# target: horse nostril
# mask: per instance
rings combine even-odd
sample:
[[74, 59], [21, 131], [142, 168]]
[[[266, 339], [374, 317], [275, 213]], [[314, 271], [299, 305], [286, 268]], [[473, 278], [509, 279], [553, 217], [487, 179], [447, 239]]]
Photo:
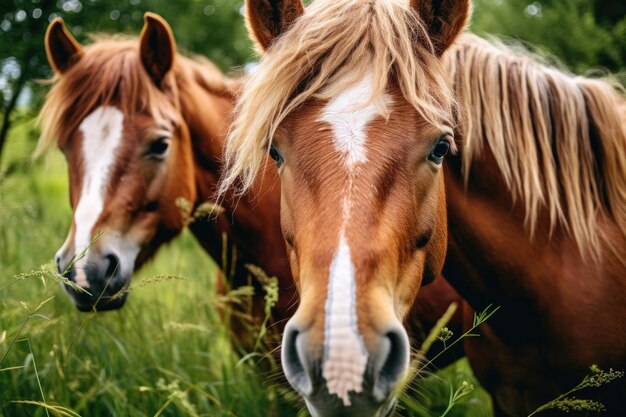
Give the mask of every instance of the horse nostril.
[[306, 395], [312, 391], [312, 383], [306, 368], [307, 358], [301, 356], [304, 349], [303, 335], [294, 323], [290, 321], [287, 325], [284, 332], [281, 355], [281, 360], [285, 376], [291, 385], [300, 393]]
[[408, 337], [405, 330], [402, 326], [398, 325], [390, 329], [385, 335], [378, 353], [378, 361], [380, 368], [376, 369], [378, 375], [374, 389], [374, 395], [380, 400], [385, 399], [405, 375], [409, 368], [410, 354], [410, 347]]
[[104, 257], [104, 258], [108, 263], [105, 273], [105, 279], [109, 279], [115, 275], [118, 270], [120, 266], [119, 258], [115, 255], [113, 254], [109, 254]]
[[63, 270], [61, 267], [61, 259], [59, 255], [56, 255], [55, 258], [55, 262], [57, 269], [57, 270], [59, 274], [63, 274], [64, 271]]

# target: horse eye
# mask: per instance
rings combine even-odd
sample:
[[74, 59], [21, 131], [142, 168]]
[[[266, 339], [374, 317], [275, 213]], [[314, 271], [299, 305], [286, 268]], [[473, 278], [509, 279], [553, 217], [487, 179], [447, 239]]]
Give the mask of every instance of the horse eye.
[[284, 159], [280, 151], [273, 145], [271, 145], [269, 150], [269, 154], [271, 158], [275, 161], [277, 167], [280, 168], [284, 163]]
[[428, 159], [438, 165], [442, 163], [444, 157], [446, 156], [450, 149], [450, 143], [448, 139], [442, 138], [433, 149], [429, 155]]
[[160, 137], [149, 144], [148, 155], [149, 157], [162, 158], [166, 153], [169, 147], [170, 140], [169, 137]]

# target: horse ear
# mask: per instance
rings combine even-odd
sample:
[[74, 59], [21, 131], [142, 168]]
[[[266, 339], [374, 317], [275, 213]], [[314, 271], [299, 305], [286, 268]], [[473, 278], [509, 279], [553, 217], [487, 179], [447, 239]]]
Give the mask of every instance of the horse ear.
[[445, 51], [454, 41], [459, 34], [464, 30], [468, 23], [471, 13], [471, 0], [411, 0], [411, 6], [418, 14], [427, 29], [436, 54], [440, 57]]
[[249, 32], [258, 49], [262, 52], [268, 48], [276, 38], [289, 29], [293, 22], [304, 13], [304, 7], [301, 0], [246, 0], [246, 21]]
[[61, 18], [55, 18], [50, 24], [47, 29], [45, 37], [45, 47], [48, 60], [53, 70], [58, 74], [62, 74], [67, 71], [70, 67], [78, 61], [82, 55], [82, 47], [72, 36], [67, 30]]
[[140, 37], [140, 56], [143, 65], [157, 86], [160, 86], [162, 81], [173, 66], [176, 53], [176, 49], [174, 37], [171, 29], [167, 22], [160, 16], [154, 13], [146, 12], [144, 15], [144, 25]]

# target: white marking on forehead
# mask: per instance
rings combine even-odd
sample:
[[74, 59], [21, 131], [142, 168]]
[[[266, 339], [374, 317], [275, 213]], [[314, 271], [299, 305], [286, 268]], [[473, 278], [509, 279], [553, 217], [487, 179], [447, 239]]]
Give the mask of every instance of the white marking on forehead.
[[[82, 149], [83, 169], [82, 187], [79, 201], [74, 214], [75, 231], [74, 248], [77, 256], [90, 245], [93, 236], [93, 229], [100, 216], [104, 206], [104, 202], [108, 181], [115, 158], [115, 153], [121, 142], [124, 116], [122, 112], [114, 107], [104, 106], [98, 108], [83, 120], [79, 127], [83, 135]], [[80, 287], [88, 288], [89, 284], [83, 269], [87, 260], [88, 250], [83, 257], [76, 262], [76, 282]]]
[[326, 309], [323, 375], [329, 393], [337, 395], [346, 407], [351, 404], [349, 395], [351, 391], [358, 393], [362, 391], [364, 373], [367, 367], [368, 353], [357, 325], [356, 296], [356, 275], [349, 244], [345, 233], [350, 219], [354, 179], [361, 164], [367, 162], [366, 129], [369, 123], [381, 114], [381, 110], [390, 100], [387, 95], [372, 100], [373, 75], [368, 73], [362, 80], [347, 88], [335, 98], [329, 101], [320, 119], [330, 124], [334, 135], [333, 142], [337, 151], [342, 155], [347, 173], [347, 177], [342, 204], [343, 219], [339, 239], [338, 247], [330, 267]]
[[328, 102], [321, 117], [322, 120], [330, 124], [334, 133], [333, 142], [337, 151], [346, 157], [345, 162], [348, 168], [352, 168], [358, 163], [363, 163], [367, 161], [366, 154], [366, 128], [369, 123], [381, 114], [381, 110], [389, 100], [388, 96], [384, 95], [376, 100], [372, 98], [373, 75], [368, 72], [362, 80], [348, 87], [340, 94]]

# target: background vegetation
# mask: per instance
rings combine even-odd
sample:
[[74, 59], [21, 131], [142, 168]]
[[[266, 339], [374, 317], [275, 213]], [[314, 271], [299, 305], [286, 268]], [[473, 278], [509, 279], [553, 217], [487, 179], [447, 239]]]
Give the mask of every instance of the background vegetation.
[[[233, 350], [216, 305], [227, 307], [232, 298], [217, 298], [213, 290], [216, 267], [187, 233], [164, 250], [136, 276], [128, 304], [120, 311], [94, 315], [77, 313], [50, 273], [52, 256], [63, 240], [71, 222], [67, 190], [66, 166], [56, 151], [33, 163], [30, 159], [38, 134], [34, 119], [48, 87], [38, 81], [51, 76], [43, 47], [43, 35], [50, 19], [62, 15], [74, 35], [85, 43], [89, 32], [109, 31], [136, 34], [141, 30], [143, 11], [152, 10], [169, 20], [182, 51], [206, 55], [225, 70], [255, 59], [243, 26], [240, 0], [2, 0], [0, 4], [0, 270], [0, 416], [82, 415], [87, 416], [292, 416], [305, 411], [293, 393], [285, 387], [272, 357], [262, 350], [247, 356]], [[626, 4], [621, 0], [476, 0], [472, 30], [481, 34], [492, 33], [519, 40], [558, 58], [578, 73], [599, 67], [618, 73], [626, 67]], [[401, 402], [407, 414], [418, 416], [441, 415], [448, 405], [449, 395], [466, 381], [477, 384], [463, 361], [423, 379]], [[452, 409], [448, 416], [490, 416], [490, 399], [477, 388]], [[17, 401], [39, 401], [57, 409]]]

